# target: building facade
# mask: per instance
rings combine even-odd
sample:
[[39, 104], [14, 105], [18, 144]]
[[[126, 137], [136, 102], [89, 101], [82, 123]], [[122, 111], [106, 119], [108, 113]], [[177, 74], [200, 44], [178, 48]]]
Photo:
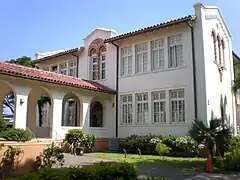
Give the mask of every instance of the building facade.
[[[186, 135], [194, 119], [199, 119], [206, 122], [215, 117], [220, 117], [224, 113], [225, 120], [236, 130], [236, 112], [235, 97], [231, 90], [231, 84], [234, 78], [231, 35], [218, 8], [197, 3], [194, 7], [194, 14], [124, 34], [119, 35], [113, 30], [98, 28], [84, 38], [84, 43], [82, 47], [46, 53], [36, 53], [36, 65], [41, 72], [48, 73], [52, 76], [57, 73], [61, 76], [88, 82], [96, 86], [100, 86], [115, 91], [116, 95], [99, 92], [85, 92], [68, 87], [60, 88], [62, 92], [67, 91], [61, 100], [58, 118], [52, 118], [52, 114], [57, 113], [58, 109], [52, 108], [50, 104], [46, 104], [42, 110], [42, 119], [44, 126], [41, 125], [39, 130], [39, 113], [35, 113], [29, 126], [34, 132], [40, 135], [43, 131], [43, 127], [54, 127], [51, 132], [57, 132], [62, 138], [67, 130], [73, 128], [79, 128], [95, 135], [99, 138], [124, 137], [134, 134], [144, 135], [148, 134], [173, 135]], [[88, 106], [84, 105], [83, 97], [88, 96], [92, 94]], [[86, 112], [90, 113], [85, 120], [82, 114]], [[38, 112], [37, 106], [33, 106], [34, 111]], [[59, 91], [58, 87], [52, 87], [55, 91]], [[58, 121], [57, 125], [53, 126], [54, 122]], [[224, 106], [224, 112], [220, 109]], [[83, 109], [87, 106], [89, 110]]]

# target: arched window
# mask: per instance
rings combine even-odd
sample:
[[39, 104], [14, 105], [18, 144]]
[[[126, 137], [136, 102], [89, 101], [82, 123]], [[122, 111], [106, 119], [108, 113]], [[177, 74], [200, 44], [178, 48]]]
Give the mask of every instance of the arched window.
[[90, 127], [103, 127], [103, 109], [101, 103], [97, 101], [96, 101], [92, 103], [90, 109]]
[[221, 46], [221, 41], [219, 35], [217, 35], [218, 51], [219, 62], [218, 62], [220, 66], [222, 64], [222, 60], [221, 51], [222, 51]]
[[62, 118], [62, 126], [80, 126], [80, 103], [76, 95], [72, 94], [68, 94], [64, 97], [63, 101]]
[[90, 45], [88, 53], [91, 58], [91, 79], [94, 80], [101, 80], [106, 78], [106, 46], [103, 39], [97, 38], [99, 39], [95, 39]]
[[225, 67], [225, 43], [223, 37], [221, 41], [222, 47], [222, 59], [223, 63], [222, 66]]
[[212, 34], [214, 49], [214, 61], [217, 62], [217, 55], [216, 42], [216, 34], [214, 30], [212, 30]]

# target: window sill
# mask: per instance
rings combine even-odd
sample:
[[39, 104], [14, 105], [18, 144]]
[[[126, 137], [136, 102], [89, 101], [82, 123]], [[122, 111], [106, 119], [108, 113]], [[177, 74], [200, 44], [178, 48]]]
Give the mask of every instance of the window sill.
[[92, 80], [92, 81], [100, 83], [102, 82], [106, 82], [108, 80], [106, 79], [102, 79], [98, 80]]
[[140, 124], [142, 125], [138, 124], [122, 124], [118, 126], [121, 127], [175, 127], [184, 126], [188, 126], [188, 124], [186, 123], [171, 123], [173, 124], [167, 123], [168, 124], [164, 123], [154, 123], [152, 124]]
[[82, 129], [84, 127], [80, 126], [61, 126], [62, 129]]
[[133, 74], [123, 75], [121, 76], [120, 74], [119, 78], [125, 78], [129, 77], [138, 76], [149, 74], [163, 72], [176, 70], [181, 69], [187, 68], [187, 66], [183, 66], [181, 67], [167, 68], [162, 69], [158, 69], [150, 71], [138, 73]]
[[108, 130], [104, 127], [89, 127], [89, 130]]

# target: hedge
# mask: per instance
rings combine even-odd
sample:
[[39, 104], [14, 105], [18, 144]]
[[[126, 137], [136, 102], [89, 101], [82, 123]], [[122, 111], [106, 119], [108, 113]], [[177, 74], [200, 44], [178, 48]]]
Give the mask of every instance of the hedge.
[[137, 172], [133, 166], [127, 163], [105, 163], [101, 162], [90, 166], [86, 166], [81, 168], [77, 167], [70, 168], [48, 169], [44, 169], [40, 171], [37, 172], [27, 173], [23, 175], [14, 176], [6, 178], [4, 179], [7, 180], [107, 180], [115, 180], [119, 179], [126, 180], [136, 180], [137, 176]]

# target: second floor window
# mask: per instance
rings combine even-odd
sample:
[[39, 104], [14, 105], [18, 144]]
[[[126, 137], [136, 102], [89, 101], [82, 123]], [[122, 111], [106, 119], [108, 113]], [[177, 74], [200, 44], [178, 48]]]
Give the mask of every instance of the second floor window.
[[183, 66], [183, 50], [182, 35], [180, 34], [178, 35], [172, 36], [168, 38], [169, 57], [169, 65], [168, 63], [169, 68], [179, 67]]
[[138, 44], [135, 46], [136, 54], [135, 58], [136, 64], [136, 73], [146, 72], [148, 69], [148, 52], [147, 43], [141, 43], [143, 44]]
[[63, 64], [59, 64], [59, 73], [62, 74], [67, 75], [67, 63], [61, 63]]
[[71, 61], [70, 63], [69, 61], [68, 70], [69, 68], [68, 75], [70, 76], [77, 77], [77, 62], [75, 61]]
[[132, 46], [130, 46], [128, 47], [122, 48], [121, 51], [121, 75], [128, 75], [132, 74]]
[[151, 42], [151, 51], [152, 61], [151, 59], [152, 63], [152, 70], [163, 69], [164, 67], [164, 39], [158, 39], [160, 40], [155, 40]]

